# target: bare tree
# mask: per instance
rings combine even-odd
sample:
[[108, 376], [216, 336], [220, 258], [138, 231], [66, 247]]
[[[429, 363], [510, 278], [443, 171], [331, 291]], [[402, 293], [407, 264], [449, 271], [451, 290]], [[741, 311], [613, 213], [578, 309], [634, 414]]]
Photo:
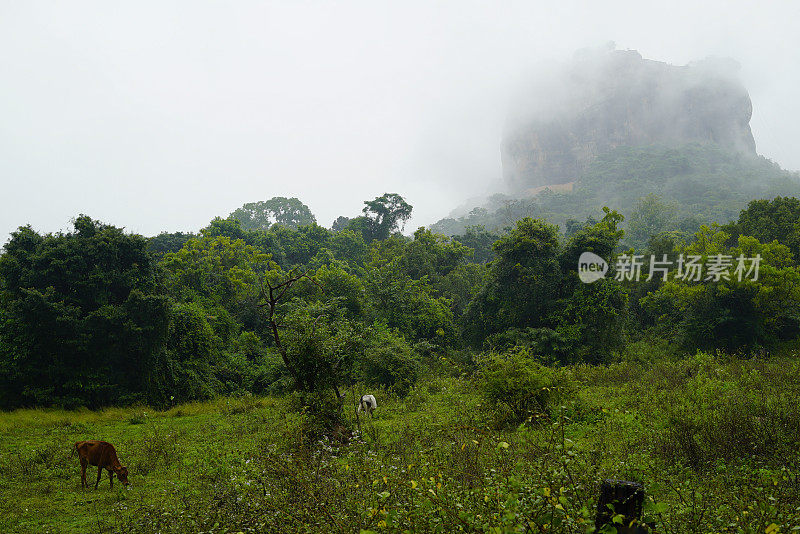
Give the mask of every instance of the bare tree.
[[283, 361], [298, 387], [307, 388], [310, 384], [306, 384], [300, 372], [296, 363], [289, 358], [288, 352], [281, 342], [280, 338], [279, 329], [284, 326], [278, 322], [278, 318], [276, 312], [278, 306], [285, 297], [289, 289], [296, 283], [304, 278], [316, 283], [307, 270], [297, 275], [296, 276], [293, 270], [288, 272], [288, 278], [274, 285], [265, 277], [259, 277], [259, 298], [265, 302], [257, 306], [262, 307], [266, 307], [268, 311], [268, 321], [270, 325], [276, 347], [281, 355]]

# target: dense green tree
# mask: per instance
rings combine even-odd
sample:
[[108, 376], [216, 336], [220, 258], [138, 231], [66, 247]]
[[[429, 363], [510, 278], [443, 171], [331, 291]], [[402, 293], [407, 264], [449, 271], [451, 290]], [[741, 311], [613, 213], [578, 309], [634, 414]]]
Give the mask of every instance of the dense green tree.
[[529, 422], [546, 413], [547, 404], [554, 384], [553, 372], [536, 361], [536, 355], [529, 353], [525, 348], [501, 353], [490, 353], [480, 359], [477, 377], [477, 386], [487, 404], [494, 409], [497, 424], [501, 426], [516, 426], [527, 421]]
[[471, 300], [475, 297], [486, 282], [489, 270], [485, 263], [466, 263], [458, 265], [437, 281], [435, 287], [439, 294], [451, 302], [451, 308], [456, 318], [462, 316]]
[[474, 343], [486, 342], [497, 349], [518, 346], [527, 347], [541, 358], [567, 363], [577, 361], [606, 361], [612, 352], [622, 347], [626, 300], [626, 293], [616, 280], [608, 278], [590, 284], [580, 283], [577, 272], [579, 255], [586, 251], [593, 252], [613, 264], [613, 254], [624, 232], [617, 228], [623, 216], [606, 208], [604, 217], [600, 222], [577, 231], [565, 245], [560, 245], [556, 228], [539, 220], [523, 219], [515, 228], [495, 243], [496, 259], [491, 265], [485, 285], [467, 308], [463, 321], [465, 335]]
[[25, 226], [14, 232], [0, 259], [0, 304], [0, 344], [3, 348], [0, 378], [0, 404], [6, 408], [24, 405], [99, 406], [145, 398], [147, 371], [164, 342], [168, 321], [167, 299], [152, 294], [155, 288], [155, 268], [147, 249], [147, 239], [82, 216], [74, 220], [74, 232], [42, 235]]
[[366, 289], [362, 279], [348, 271], [346, 263], [334, 261], [315, 270], [315, 283], [301, 283], [297, 291], [298, 296], [309, 301], [313, 300], [326, 301], [336, 299], [338, 306], [344, 309], [348, 318], [354, 320], [362, 320], [367, 316]]
[[414, 234], [413, 240], [404, 244], [400, 259], [400, 268], [412, 278], [417, 279], [427, 276], [430, 282], [435, 286], [441, 278], [448, 274], [459, 265], [464, 263], [472, 256], [473, 251], [459, 242], [441, 235], [435, 234], [422, 226]]
[[340, 388], [351, 380], [353, 361], [359, 354], [363, 353], [363, 337], [359, 323], [346, 319], [343, 308], [338, 305], [338, 301], [334, 299], [325, 302], [319, 301], [308, 302], [300, 300], [292, 302], [280, 323], [285, 326], [281, 334], [283, 347], [288, 363], [293, 369], [298, 389], [310, 391], [332, 388], [340, 402], [343, 400]]
[[800, 199], [787, 197], [778, 197], [771, 200], [754, 200], [740, 214], [737, 222], [725, 230], [730, 230], [734, 236], [741, 234], [753, 237], [764, 243], [776, 240], [788, 246], [794, 255], [796, 260], [800, 260]]
[[[613, 352], [620, 350], [623, 344], [623, 330], [627, 300], [626, 292], [614, 277], [613, 267], [615, 251], [624, 234], [618, 226], [624, 218], [616, 211], [604, 208], [604, 217], [594, 225], [585, 227], [573, 235], [564, 246], [559, 259], [563, 276], [560, 286], [558, 303], [551, 317], [561, 349], [553, 351], [553, 356], [562, 362], [606, 362]], [[577, 273], [579, 254], [589, 251], [605, 259], [612, 267], [605, 278], [590, 284], [580, 282]]]
[[221, 342], [210, 325], [207, 311], [197, 303], [174, 304], [170, 311], [169, 332], [165, 357], [160, 370], [156, 368], [154, 383], [165, 397], [167, 393], [179, 402], [212, 397], [219, 389], [214, 380], [212, 364], [219, 358], [219, 350]]
[[165, 286], [169, 295], [178, 301], [191, 301], [200, 300], [207, 303], [222, 306], [234, 313], [252, 294], [258, 275], [254, 268], [267, 263], [272, 258], [241, 240], [222, 236], [207, 236], [190, 240], [179, 252], [166, 254], [160, 263], [165, 273]]
[[[584, 252], [591, 252], [605, 259], [610, 262], [624, 232], [618, 227], [624, 218], [617, 211], [603, 208], [604, 217], [600, 221], [584, 227], [572, 234], [561, 251], [559, 261], [564, 272], [571, 271], [577, 274], [577, 266], [580, 255]], [[577, 278], [573, 277], [569, 280], [573, 286], [577, 283]]]
[[386, 238], [394, 232], [402, 229], [404, 225], [410, 217], [413, 209], [399, 194], [393, 193], [385, 193], [385, 194], [370, 201], [364, 201], [365, 206], [363, 210], [364, 215], [369, 221], [371, 229], [372, 238], [381, 240]]
[[[710, 350], [721, 348], [729, 352], [746, 351], [764, 347], [771, 348], [780, 342], [796, 338], [800, 331], [800, 275], [787, 246], [776, 242], [761, 243], [753, 237], [739, 236], [735, 247], [727, 247], [730, 235], [719, 229], [704, 226], [691, 243], [680, 248], [681, 254], [700, 256], [700, 263], [706, 265], [714, 256], [722, 255], [730, 257], [731, 265], [727, 279], [694, 281], [674, 276], [659, 288], [641, 299], [641, 306], [656, 317], [656, 328], [661, 335], [678, 341], [687, 350], [705, 349]], [[739, 257], [745, 258], [745, 268], [750, 269], [748, 258], [761, 257], [757, 279], [745, 272], [740, 276], [735, 273]]]
[[372, 219], [362, 215], [349, 220], [344, 229], [361, 236], [365, 243], [369, 243], [375, 239], [375, 231]]
[[163, 232], [156, 236], [148, 239], [148, 250], [158, 258], [169, 252], [176, 252], [182, 248], [185, 243], [196, 235], [191, 233], [177, 232], [171, 233]]
[[367, 266], [365, 276], [365, 284], [372, 315], [392, 328], [397, 328], [408, 341], [428, 340], [438, 344], [452, 344], [455, 340], [456, 332], [450, 301], [438, 296], [426, 277], [416, 280], [411, 277], [400, 268], [398, 259], [385, 263], [374, 262]]
[[492, 265], [487, 283], [468, 307], [465, 314], [466, 334], [473, 342], [480, 342], [488, 336], [512, 327], [530, 327], [542, 325], [551, 310], [561, 277], [558, 255], [559, 251], [558, 229], [540, 220], [525, 218], [518, 222], [515, 228], [495, 242], [493, 248], [497, 256]]
[[339, 232], [345, 229], [348, 225], [351, 219], [345, 216], [338, 216], [333, 222], [331, 226], [331, 231], [335, 232]]
[[486, 263], [492, 260], [495, 256], [492, 246], [501, 234], [488, 231], [485, 226], [481, 225], [475, 226], [467, 226], [464, 233], [465, 234], [453, 236], [455, 240], [461, 243], [465, 246], [473, 249], [472, 261]]
[[346, 229], [335, 233], [331, 238], [329, 242], [329, 247], [335, 258], [346, 261], [353, 266], [362, 266], [366, 260], [368, 252], [368, 248], [361, 234]]
[[416, 381], [422, 370], [418, 356], [399, 331], [391, 328], [380, 322], [376, 322], [364, 330], [362, 335], [364, 340], [363, 350], [354, 361], [353, 370], [353, 377], [357, 380], [366, 384], [390, 388], [400, 395], [404, 395]]
[[592, 217], [588, 217], [584, 223], [575, 219], [567, 219], [565, 223], [565, 229], [564, 236], [567, 240], [584, 228], [593, 226], [597, 224], [597, 220]]
[[284, 256], [283, 266], [287, 269], [307, 264], [322, 250], [330, 247], [330, 241], [335, 234], [323, 227], [314, 223], [295, 229], [279, 226], [272, 229], [270, 233], [276, 236], [276, 240]]
[[163, 274], [162, 284], [165, 292], [177, 302], [187, 303], [196, 302], [203, 306], [217, 335], [224, 339], [237, 335], [239, 328], [260, 333], [266, 329], [257, 306], [257, 282], [259, 274], [271, 261], [271, 256], [240, 240], [222, 236], [213, 237], [205, 236], [190, 240], [179, 252], [166, 254], [159, 264]]
[[223, 236], [234, 240], [238, 239], [242, 240], [246, 240], [248, 236], [248, 232], [243, 228], [239, 220], [231, 217], [224, 219], [220, 217], [215, 217], [206, 228], [201, 229], [201, 235], [207, 237], [219, 237]]
[[229, 218], [237, 219], [245, 230], [265, 230], [276, 224], [290, 228], [297, 228], [315, 223], [316, 219], [308, 207], [297, 198], [274, 197], [269, 200], [245, 204], [230, 214]]

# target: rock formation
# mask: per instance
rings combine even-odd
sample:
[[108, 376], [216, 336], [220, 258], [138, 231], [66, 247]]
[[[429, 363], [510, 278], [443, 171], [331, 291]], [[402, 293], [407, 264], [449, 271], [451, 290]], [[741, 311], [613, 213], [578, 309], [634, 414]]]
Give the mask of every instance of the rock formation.
[[752, 109], [749, 95], [737, 78], [738, 65], [733, 60], [711, 59], [680, 66], [644, 59], [637, 51], [608, 50], [579, 52], [571, 63], [546, 76], [523, 93], [512, 107], [503, 137], [501, 150], [504, 178], [513, 191], [522, 192], [553, 184], [564, 184], [575, 181], [588, 163], [599, 154], [621, 145], [635, 146], [654, 145], [675, 146], [693, 142], [717, 144], [729, 150], [755, 155], [755, 144], [749, 125]]

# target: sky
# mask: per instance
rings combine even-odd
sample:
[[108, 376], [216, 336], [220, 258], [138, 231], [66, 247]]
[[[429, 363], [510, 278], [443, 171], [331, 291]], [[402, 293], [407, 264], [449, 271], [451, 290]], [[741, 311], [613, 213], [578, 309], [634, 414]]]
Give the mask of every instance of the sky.
[[752, 127], [758, 152], [790, 170], [800, 170], [800, 104], [795, 96], [800, 85], [799, 2], [692, 1], [688, 2], [453, 1], [275, 2], [221, 1], [57, 2], [0, 0], [0, 244], [20, 225], [30, 224], [40, 233], [71, 229], [70, 220], [80, 213], [146, 236], [165, 231], [197, 231], [216, 216], [225, 216], [244, 203], [280, 196], [298, 197], [310, 207], [320, 224], [327, 226], [339, 215], [358, 216], [365, 201], [387, 192], [400, 193], [415, 209], [406, 231], [434, 222], [471, 197], [501, 190], [500, 139], [511, 93], [544, 62], [569, 59], [576, 50], [614, 41], [619, 49], [637, 49], [644, 57], [680, 65], [710, 56], [732, 57], [742, 65], [741, 77], [753, 101]]

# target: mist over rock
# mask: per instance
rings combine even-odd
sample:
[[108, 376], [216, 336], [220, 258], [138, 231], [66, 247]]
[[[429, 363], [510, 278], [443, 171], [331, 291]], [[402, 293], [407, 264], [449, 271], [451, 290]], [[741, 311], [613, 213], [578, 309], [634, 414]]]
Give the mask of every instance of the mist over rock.
[[756, 156], [755, 143], [749, 124], [753, 108], [747, 91], [738, 79], [739, 64], [729, 59], [708, 59], [681, 66], [645, 59], [636, 51], [608, 49], [578, 52], [571, 62], [545, 72], [513, 101], [502, 140], [501, 151], [504, 179], [513, 192], [535, 194], [542, 186], [573, 183], [597, 156], [620, 146], [680, 146], [689, 143], [714, 144], [729, 151]]

